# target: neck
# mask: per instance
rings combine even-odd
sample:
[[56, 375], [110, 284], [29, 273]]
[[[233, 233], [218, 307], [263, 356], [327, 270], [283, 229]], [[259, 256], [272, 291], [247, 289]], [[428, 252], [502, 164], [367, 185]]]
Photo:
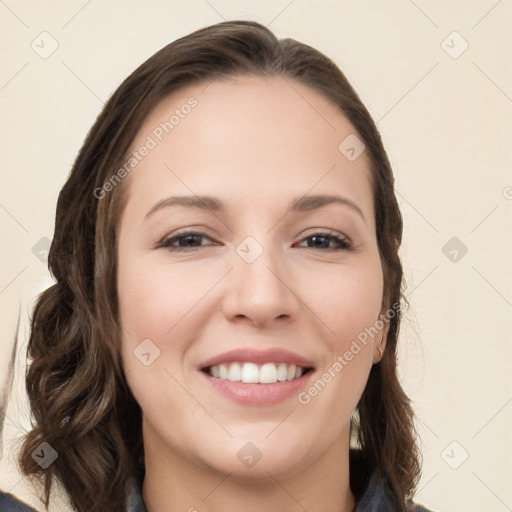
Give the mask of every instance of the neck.
[[148, 512], [224, 512], [234, 510], [244, 510], [244, 512], [259, 512], [263, 510], [279, 510], [283, 512], [296, 512], [304, 509], [310, 512], [353, 512], [355, 502], [349, 483], [349, 432], [348, 427], [343, 435], [327, 450], [323, 456], [292, 474], [269, 474], [256, 478], [238, 476], [233, 472], [223, 473], [209, 466], [197, 464], [154, 439], [145, 439], [145, 454], [146, 474], [143, 485], [142, 494]]

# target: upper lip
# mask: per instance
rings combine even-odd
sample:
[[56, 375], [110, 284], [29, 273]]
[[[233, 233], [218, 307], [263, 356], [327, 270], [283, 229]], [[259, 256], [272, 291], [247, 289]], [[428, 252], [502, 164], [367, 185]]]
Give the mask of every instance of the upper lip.
[[308, 368], [313, 368], [313, 362], [288, 350], [279, 348], [274, 348], [261, 350], [246, 348], [239, 348], [228, 351], [213, 357], [200, 364], [200, 369], [204, 369], [210, 367], [223, 363], [236, 362], [251, 362], [261, 364], [269, 363], [273, 362], [278, 363], [294, 364], [301, 367]]

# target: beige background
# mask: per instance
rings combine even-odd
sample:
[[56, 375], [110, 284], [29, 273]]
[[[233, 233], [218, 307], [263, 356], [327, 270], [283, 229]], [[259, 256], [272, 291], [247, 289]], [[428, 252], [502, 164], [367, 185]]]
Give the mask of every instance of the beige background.
[[[285, 0], [255, 2], [227, 0], [155, 1], [72, 0], [57, 2], [0, 0], [2, 63], [0, 71], [1, 163], [0, 212], [1, 260], [0, 275], [0, 390], [7, 390], [7, 368], [20, 314], [18, 357], [3, 430], [0, 486], [37, 506], [27, 481], [18, 474], [13, 464], [17, 437], [29, 426], [22, 377], [28, 319], [34, 296], [51, 283], [44, 261], [45, 237], [51, 239], [57, 195], [87, 131], [105, 101], [127, 74], [163, 45], [198, 28], [227, 19], [254, 19], [267, 25], [282, 37], [290, 36], [314, 46], [336, 61], [362, 96], [380, 128], [396, 173], [397, 189], [405, 221], [404, 259], [411, 307], [401, 334], [401, 372], [407, 389], [415, 403], [422, 439], [425, 466], [416, 499], [439, 512], [512, 511], [512, 380], [511, 376], [512, 250], [512, 177], [510, 156], [512, 119], [512, 3], [506, 0], [456, 1], [406, 0], [317, 1]], [[56, 42], [59, 46], [51, 56], [44, 55]], [[455, 245], [442, 249], [455, 236]], [[462, 256], [461, 242], [468, 248]]]

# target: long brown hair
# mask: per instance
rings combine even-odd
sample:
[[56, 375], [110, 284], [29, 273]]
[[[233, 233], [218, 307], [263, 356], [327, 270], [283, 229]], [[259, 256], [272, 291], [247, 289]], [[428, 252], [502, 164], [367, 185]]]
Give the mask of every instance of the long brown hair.
[[[186, 86], [240, 74], [281, 77], [301, 83], [320, 93], [337, 105], [354, 127], [365, 144], [370, 163], [377, 237], [384, 277], [383, 308], [395, 307], [395, 313], [389, 321], [386, 349], [382, 361], [372, 367], [367, 384], [357, 408], [358, 419], [350, 425], [358, 441], [366, 474], [377, 470], [388, 479], [397, 502], [397, 510], [405, 510], [419, 477], [420, 464], [411, 405], [398, 380], [396, 362], [396, 346], [401, 318], [401, 306], [404, 302], [402, 267], [398, 255], [402, 234], [402, 219], [395, 195], [392, 170], [376, 126], [367, 110], [339, 68], [328, 58], [316, 50], [292, 39], [277, 39], [265, 26], [249, 21], [229, 21], [201, 29], [166, 46], [137, 68], [119, 87], [106, 104], [88, 134], [58, 199], [54, 236], [49, 255], [49, 269], [57, 282], [39, 296], [33, 314], [28, 353], [31, 363], [26, 374], [26, 385], [34, 420], [33, 429], [26, 435], [19, 460], [23, 473], [41, 478], [44, 485], [44, 503], [48, 507], [53, 478], [58, 479], [66, 490], [72, 505], [80, 512], [120, 511], [126, 509], [127, 483], [133, 475], [143, 479], [144, 465], [140, 408], [128, 388], [120, 358], [121, 328], [118, 319], [116, 270], [117, 252], [117, 225], [124, 201], [124, 181], [99, 197], [96, 192], [120, 168], [143, 121], [162, 99]], [[42, 442], [46, 442], [58, 453], [58, 458], [44, 470], [31, 455]]]

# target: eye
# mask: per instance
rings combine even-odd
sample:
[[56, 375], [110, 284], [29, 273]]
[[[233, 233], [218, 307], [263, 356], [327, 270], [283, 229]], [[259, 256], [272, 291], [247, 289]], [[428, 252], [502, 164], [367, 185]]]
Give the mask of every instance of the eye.
[[[200, 243], [205, 239], [212, 241], [212, 239], [204, 233], [197, 231], [182, 231], [162, 240], [158, 243], [157, 248], [164, 248], [170, 251], [182, 251], [193, 250], [200, 247], [208, 245], [220, 245], [219, 243], [207, 244]], [[300, 243], [311, 241], [312, 245], [307, 245], [306, 248], [318, 249], [328, 251], [351, 250], [352, 246], [348, 239], [337, 235], [332, 232], [317, 232], [303, 239]]]
[[[190, 249], [194, 249], [203, 245], [209, 245], [207, 244], [202, 244], [200, 239], [205, 238], [211, 241], [210, 237], [203, 233], [194, 231], [183, 231], [165, 239], [158, 244], [158, 248], [165, 248], [171, 251], [181, 251]], [[213, 245], [219, 245], [218, 243]]]
[[[312, 245], [309, 245], [308, 248], [328, 250], [328, 251], [345, 250], [351, 250], [352, 246], [350, 242], [346, 238], [333, 234], [333, 232], [317, 232], [303, 239], [301, 243], [309, 241], [312, 241]], [[330, 245], [334, 241], [334, 246]]]

